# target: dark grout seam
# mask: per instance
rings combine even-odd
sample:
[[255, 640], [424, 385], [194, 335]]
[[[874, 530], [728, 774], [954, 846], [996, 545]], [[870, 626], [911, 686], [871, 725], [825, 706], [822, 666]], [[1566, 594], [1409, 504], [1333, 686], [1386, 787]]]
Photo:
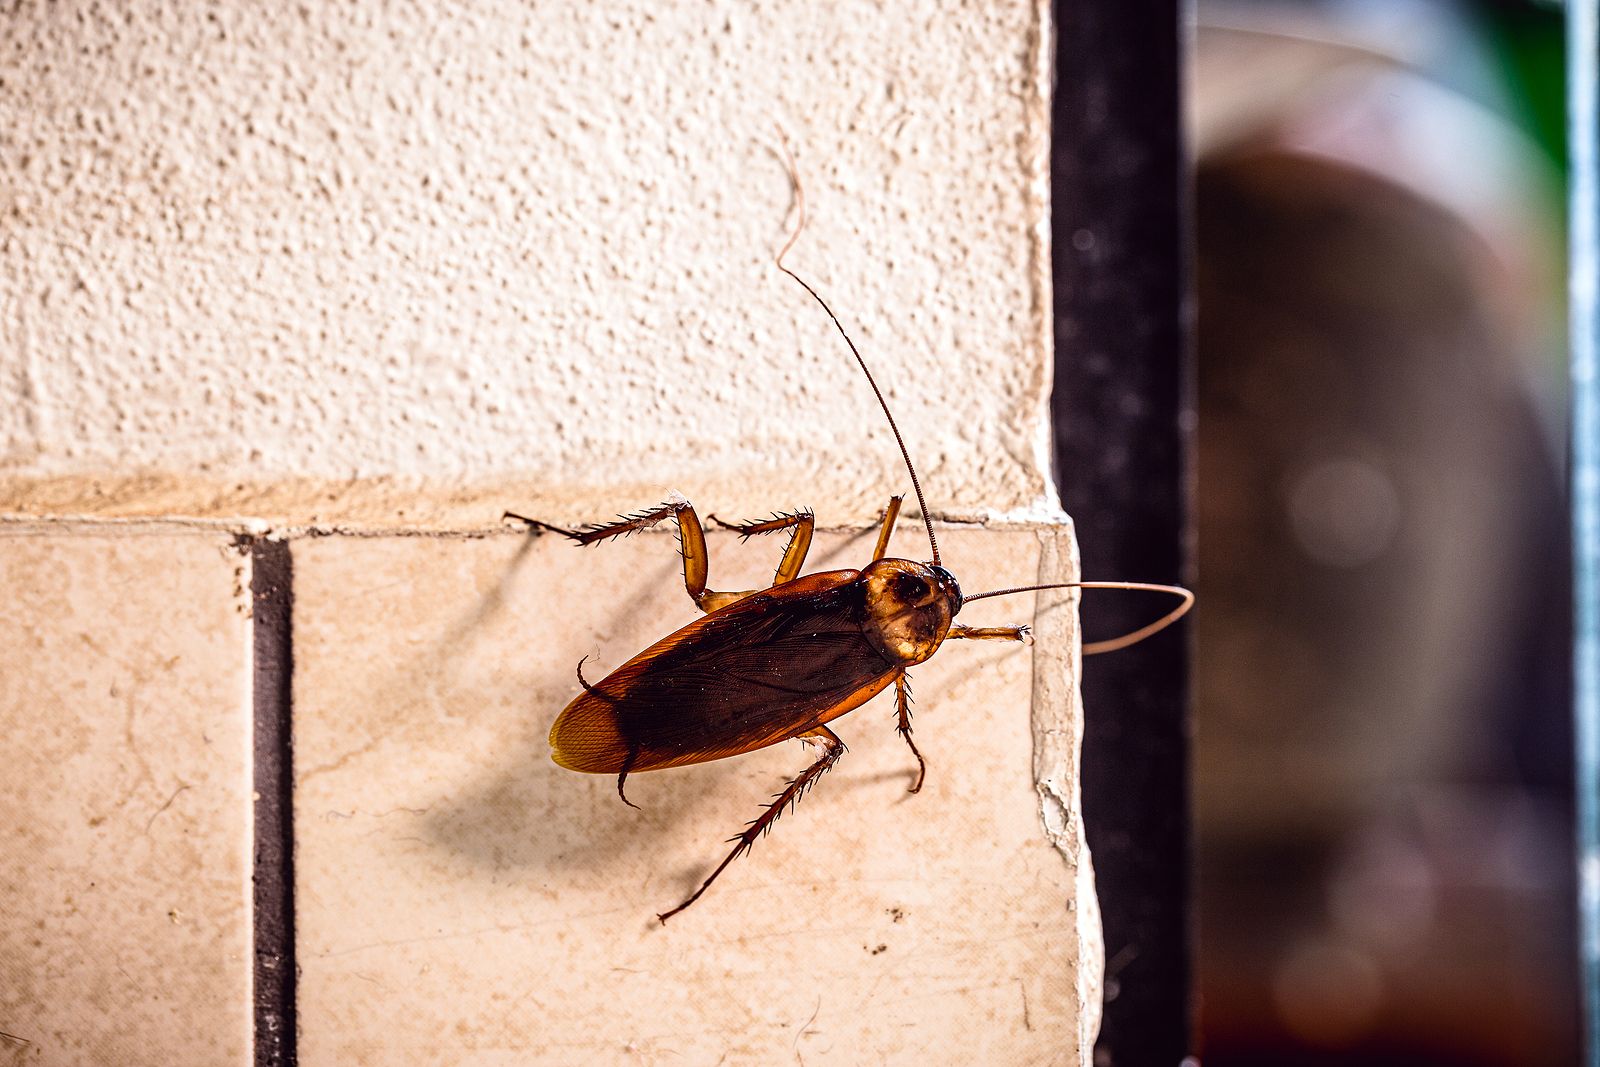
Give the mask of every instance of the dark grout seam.
[[253, 630], [253, 670], [252, 674], [254, 826], [253, 875], [254, 947], [253, 990], [255, 1067], [295, 1067], [297, 1037], [292, 769], [292, 707], [293, 649], [292, 642], [293, 570], [290, 543], [240, 534], [235, 543], [250, 556]]

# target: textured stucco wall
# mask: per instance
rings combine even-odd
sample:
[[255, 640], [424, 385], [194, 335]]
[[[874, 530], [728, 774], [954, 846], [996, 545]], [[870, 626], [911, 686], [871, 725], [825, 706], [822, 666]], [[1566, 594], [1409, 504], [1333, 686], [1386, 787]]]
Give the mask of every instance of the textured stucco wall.
[[825, 522], [866, 520], [905, 479], [870, 394], [824, 315], [769, 263], [791, 201], [774, 124], [794, 140], [813, 220], [790, 262], [828, 296], [885, 382], [939, 514], [955, 517], [1051, 509], [1044, 417], [1049, 377], [1045, 257], [1048, 27], [1042, 4], [523, 4], [503, 1], [469, 4], [27, 3], [0, 23], [0, 513], [255, 516], [282, 522], [481, 527], [509, 506], [572, 522], [657, 500], [671, 487], [726, 515], [810, 503]]

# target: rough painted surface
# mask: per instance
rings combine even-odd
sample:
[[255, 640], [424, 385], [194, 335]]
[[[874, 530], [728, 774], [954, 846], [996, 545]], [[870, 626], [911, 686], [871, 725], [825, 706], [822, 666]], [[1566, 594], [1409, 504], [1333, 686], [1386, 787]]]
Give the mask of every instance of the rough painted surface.
[[[295, 544], [297, 649], [295, 738], [301, 1064], [719, 1063], [1087, 1064], [1097, 1017], [1101, 946], [1076, 800], [1074, 748], [1045, 744], [1057, 800], [1042, 831], [1034, 774], [1039, 738], [1077, 739], [1075, 614], [1020, 596], [974, 604], [962, 620], [980, 626], [1032, 621], [1047, 638], [1036, 645], [952, 641], [913, 672], [918, 743], [930, 764], [924, 791], [906, 794], [916, 764], [894, 731], [893, 701], [885, 695], [831, 724], [850, 748], [838, 765], [695, 905], [661, 928], [653, 914], [680, 901], [725, 853], [725, 842], [808, 757], [790, 742], [733, 759], [630, 777], [631, 810], [618, 801], [613, 777], [568, 772], [551, 763], [546, 735], [555, 713], [578, 691], [572, 665], [588, 654], [591, 680], [695, 613], [683, 591], [670, 536], [647, 535], [586, 552], [558, 539], [316, 539]], [[968, 591], [1070, 576], [1076, 561], [1067, 530], [942, 530], [946, 560]], [[713, 584], [759, 581], [777, 548], [720, 534], [710, 538]], [[811, 562], [817, 570], [859, 563], [872, 549], [866, 534], [819, 536]], [[907, 527], [896, 542], [913, 553], [917, 532]]]
[[673, 487], [725, 513], [809, 501], [830, 521], [865, 521], [904, 475], [870, 395], [824, 315], [768, 262], [791, 202], [773, 123], [790, 131], [809, 193], [813, 223], [790, 261], [828, 296], [880, 373], [941, 514], [1036, 511], [1053, 505], [1045, 455], [1049, 354], [1044, 249], [1048, 26], [1041, 6], [842, 3], [822, 17], [807, 3], [531, 5], [509, 0], [468, 5], [129, 5], [81, 1], [12, 11], [0, 33], [0, 511], [28, 514], [256, 515], [291, 523], [486, 526], [508, 505], [570, 522], [657, 500]]
[[0, 532], [0, 734], [7, 740], [0, 786], [0, 1032], [0, 1064], [241, 1065], [251, 1063], [251, 989], [248, 561], [217, 534]]

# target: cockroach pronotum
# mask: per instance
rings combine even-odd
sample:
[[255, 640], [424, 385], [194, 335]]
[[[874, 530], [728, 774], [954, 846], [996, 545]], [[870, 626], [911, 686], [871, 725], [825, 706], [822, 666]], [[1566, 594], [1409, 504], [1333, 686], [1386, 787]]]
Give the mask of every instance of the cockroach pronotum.
[[1085, 656], [1126, 647], [1166, 627], [1188, 611], [1194, 596], [1182, 587], [1146, 583], [1091, 581], [1023, 586], [964, 595], [955, 577], [944, 568], [918, 475], [882, 391], [835, 313], [816, 291], [782, 262], [805, 226], [804, 197], [785, 144], [785, 157], [794, 191], [796, 221], [774, 264], [804, 289], [831, 319], [870, 384], [902, 454], [928, 536], [931, 559], [924, 563], [885, 555], [903, 497], [894, 495], [885, 509], [872, 557], [866, 567], [800, 575], [814, 532], [814, 513], [805, 509], [759, 521], [732, 524], [710, 517], [719, 526], [748, 536], [792, 530], [770, 587], [729, 593], [707, 589], [708, 557], [702, 524], [690, 502], [677, 495], [656, 507], [572, 531], [507, 511], [505, 517], [586, 545], [645, 529], [671, 518], [679, 527], [686, 592], [704, 615], [642, 651], [596, 683], [587, 682], [578, 663], [581, 692], [558, 716], [549, 734], [554, 762], [575, 771], [616, 775], [618, 796], [628, 805], [624, 784], [631, 773], [714, 761], [793, 739], [820, 750], [814, 762], [785, 785], [763, 812], [732, 840], [734, 848], [686, 900], [657, 917], [662, 923], [698, 900], [729, 865], [748, 849], [839, 760], [846, 746], [827, 724], [894, 685], [898, 733], [910, 748], [919, 769], [909, 792], [921, 790], [927, 764], [912, 739], [907, 669], [930, 658], [946, 639], [1028, 641], [1028, 626], [970, 627], [952, 621], [965, 605], [981, 599], [1038, 590], [1072, 588], [1154, 591], [1179, 596], [1179, 605], [1159, 620], [1121, 637], [1084, 644]]

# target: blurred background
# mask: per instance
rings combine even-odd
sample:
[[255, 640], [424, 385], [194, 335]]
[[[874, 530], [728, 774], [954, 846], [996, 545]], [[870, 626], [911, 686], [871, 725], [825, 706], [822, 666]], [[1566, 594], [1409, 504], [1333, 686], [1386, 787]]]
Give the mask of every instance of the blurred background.
[[1567, 515], [1565, 508], [1565, 165], [1562, 7], [1534, 0], [1201, 0], [1190, 113], [1196, 165], [1199, 444], [1199, 594], [1195, 760], [1201, 1044], [1206, 1064], [1569, 1064], [1578, 1059]]

